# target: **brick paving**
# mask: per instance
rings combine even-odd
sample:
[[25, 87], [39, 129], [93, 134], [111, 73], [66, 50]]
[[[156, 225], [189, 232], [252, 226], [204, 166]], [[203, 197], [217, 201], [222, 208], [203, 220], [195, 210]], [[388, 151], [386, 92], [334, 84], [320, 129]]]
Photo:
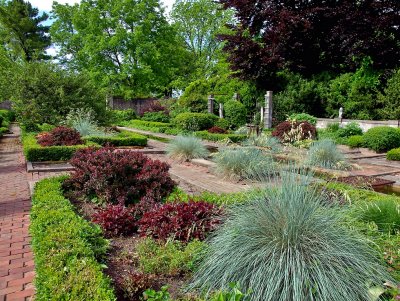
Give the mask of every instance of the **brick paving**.
[[14, 133], [6, 135], [0, 139], [0, 301], [23, 300], [31, 300], [34, 293], [34, 287], [32, 282], [34, 277], [34, 269], [33, 254], [30, 245], [30, 238], [28, 230], [29, 224], [29, 215], [31, 204], [29, 190], [22, 149], [19, 139], [20, 130], [18, 126], [12, 124], [11, 131]]

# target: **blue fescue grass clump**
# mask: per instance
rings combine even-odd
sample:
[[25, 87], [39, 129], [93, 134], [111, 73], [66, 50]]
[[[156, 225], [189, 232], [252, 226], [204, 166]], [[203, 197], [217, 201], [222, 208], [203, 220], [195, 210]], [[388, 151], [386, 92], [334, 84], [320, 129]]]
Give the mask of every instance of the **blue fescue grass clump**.
[[344, 156], [337, 147], [334, 141], [329, 139], [324, 139], [315, 142], [311, 145], [309, 150], [307, 159], [306, 164], [310, 166], [314, 166], [331, 169], [348, 169], [350, 166], [346, 161]]
[[166, 150], [169, 157], [176, 160], [181, 161], [188, 161], [192, 159], [199, 158], [203, 158], [207, 157], [209, 153], [205, 146], [202, 143], [201, 139], [191, 136], [178, 136], [169, 143]]
[[263, 135], [249, 137], [245, 142], [244, 140], [244, 145], [251, 146], [256, 146], [265, 148], [269, 150], [270, 152], [275, 153], [282, 151], [282, 145], [278, 139], [274, 137], [272, 137], [268, 135], [262, 134]]
[[343, 211], [331, 205], [310, 185], [310, 178], [293, 173], [281, 173], [281, 185], [266, 189], [263, 196], [255, 196], [253, 200], [230, 208], [224, 225], [217, 230], [209, 242], [209, 248], [189, 287], [206, 293], [229, 288], [230, 283], [239, 283], [244, 291], [251, 290], [250, 300], [255, 301], [274, 301], [335, 300], [339, 301], [352, 300], [370, 300], [370, 287], [381, 286], [390, 277], [378, 259], [378, 254], [365, 238], [347, 224]]

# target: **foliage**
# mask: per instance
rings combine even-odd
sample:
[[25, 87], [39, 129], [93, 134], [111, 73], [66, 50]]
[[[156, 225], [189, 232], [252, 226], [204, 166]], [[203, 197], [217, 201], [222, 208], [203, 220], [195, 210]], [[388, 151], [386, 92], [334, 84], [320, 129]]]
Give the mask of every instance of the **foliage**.
[[39, 9], [33, 7], [28, 1], [18, 0], [13, 0], [9, 1], [0, 1], [0, 35], [1, 43], [9, 52], [10, 56], [15, 60], [21, 59], [29, 62], [34, 60], [48, 58], [44, 51], [51, 45], [50, 36], [48, 35], [49, 27], [42, 24], [40, 24], [48, 20], [48, 16], [45, 12], [39, 15]]
[[172, 241], [162, 242], [156, 241], [150, 238], [145, 238], [137, 244], [136, 249], [138, 256], [140, 270], [145, 273], [161, 274], [166, 275], [177, 275], [194, 271], [197, 265], [202, 253], [206, 247], [206, 244], [197, 240], [192, 241], [187, 244], [177, 241]]
[[373, 222], [377, 225], [379, 230], [396, 234], [400, 229], [400, 202], [392, 199], [387, 199], [385, 200], [381, 200], [374, 202], [366, 202], [366, 204], [362, 206], [359, 213], [359, 217], [362, 221], [369, 222]]
[[158, 122], [169, 123], [170, 119], [170, 117], [166, 114], [163, 112], [145, 112], [142, 117], [141, 119], [147, 121]]
[[177, 136], [175, 139], [170, 141], [166, 149], [168, 156], [174, 159], [181, 161], [188, 161], [192, 159], [199, 158], [203, 158], [207, 157], [209, 153], [208, 151], [200, 139], [192, 136]]
[[216, 169], [217, 173], [229, 178], [250, 179], [260, 179], [275, 172], [276, 165], [270, 156], [264, 155], [262, 151], [258, 149], [250, 147], [248, 148], [238, 148], [225, 148], [215, 155], [215, 161], [217, 165]]
[[348, 137], [347, 144], [350, 148], [356, 148], [363, 147], [365, 143], [364, 142], [364, 137], [361, 135], [355, 135]]
[[394, 148], [396, 149], [391, 149], [391, 150], [387, 152], [386, 158], [387, 160], [400, 161], [400, 148]]
[[116, 135], [110, 136], [103, 135], [99, 136], [89, 136], [84, 138], [85, 141], [89, 141], [103, 146], [112, 146], [116, 147], [125, 146], [147, 146], [147, 139], [145, 136], [135, 133], [127, 131], [122, 131]]
[[222, 212], [217, 206], [206, 202], [189, 200], [188, 202], [173, 202], [165, 204], [150, 211], [145, 213], [139, 222], [139, 233], [143, 236], [164, 240], [170, 239], [188, 242], [194, 239], [203, 240], [220, 225]]
[[214, 126], [207, 130], [210, 133], [223, 134], [227, 134], [229, 132], [225, 129], [221, 128], [217, 126]]
[[161, 101], [154, 100], [152, 101], [148, 101], [143, 104], [140, 108], [138, 114], [142, 117], [147, 113], [154, 113], [161, 112], [165, 114], [166, 116], [169, 113], [166, 107], [159, 102]]
[[123, 122], [138, 118], [134, 110], [130, 109], [127, 110], [113, 110], [109, 111], [111, 121], [113, 121], [110, 123], [119, 124]]
[[35, 190], [32, 200], [32, 206], [30, 232], [32, 236], [32, 245], [35, 256], [35, 300], [93, 300], [102, 301], [115, 299], [110, 281], [102, 272], [103, 266], [97, 261], [105, 256], [108, 244], [102, 236], [100, 228], [88, 222], [77, 214], [69, 201], [63, 197], [61, 184], [65, 177], [43, 179], [35, 185]]
[[315, 126], [316, 126], [317, 120], [317, 118], [313, 116], [306, 113], [296, 113], [290, 115], [287, 120], [289, 121], [296, 122], [302, 122], [306, 121], [311, 124]]
[[269, 136], [269, 135], [262, 134], [258, 136], [252, 136], [247, 139], [243, 144], [249, 146], [253, 146], [262, 147], [267, 149], [273, 153], [277, 153], [281, 151], [282, 151], [282, 145], [278, 139], [274, 137]]
[[382, 152], [387, 151], [400, 146], [400, 131], [394, 128], [386, 126], [375, 127], [370, 129], [365, 133], [364, 137], [365, 145], [369, 148], [377, 152]]
[[[298, 72], [304, 75], [316, 74], [322, 71], [351, 71], [362, 64], [362, 58], [370, 57], [373, 62], [373, 66], [379, 69], [389, 69], [398, 67], [399, 63], [397, 57], [400, 30], [396, 26], [396, 13], [400, 3], [393, 1], [383, 3], [378, 0], [357, 2], [357, 5], [344, 1], [334, 3], [321, 1], [309, 1], [301, 3], [289, 0], [282, 1], [268, 0], [259, 5], [254, 5], [254, 2], [243, 2], [231, 0], [223, 0], [225, 8], [234, 9], [237, 22], [232, 28], [234, 33], [220, 36], [225, 42], [224, 50], [230, 55], [228, 59], [232, 66], [232, 70], [237, 71], [240, 77], [250, 80], [255, 80], [259, 87], [268, 87], [272, 90], [276, 90], [276, 71], [286, 68], [294, 72]], [[371, 38], [376, 42], [370, 44]]]
[[272, 133], [272, 136], [277, 138], [283, 143], [292, 143], [303, 140], [308, 139], [315, 139], [316, 135], [316, 127], [307, 122], [294, 122], [286, 121], [277, 125], [275, 129]]
[[344, 213], [334, 207], [326, 207], [327, 201], [322, 194], [309, 186], [310, 177], [300, 176], [296, 173], [283, 173], [280, 186], [266, 187], [264, 195], [230, 209], [227, 220], [211, 240], [202, 262], [192, 281], [191, 287], [206, 291], [226, 289], [232, 281], [240, 284], [245, 291], [251, 290], [250, 300], [369, 300], [369, 287], [374, 286], [381, 286], [384, 280], [391, 279], [384, 267], [380, 265], [374, 249], [368, 244], [368, 240], [358, 232], [346, 226]]
[[13, 118], [13, 114], [11, 111], [5, 110], [0, 110], [0, 137], [4, 136], [2, 135], [8, 132], [9, 125]]
[[160, 291], [156, 291], [152, 289], [149, 289], [144, 292], [143, 297], [144, 295], [144, 300], [151, 301], [170, 301], [170, 295], [168, 291], [168, 286], [163, 286]]
[[379, 111], [379, 117], [383, 119], [400, 120], [400, 69], [397, 69], [389, 79], [385, 88], [383, 92], [378, 95], [378, 104], [382, 107]]
[[133, 233], [137, 228], [136, 221], [134, 215], [134, 208], [125, 207], [124, 205], [118, 204], [116, 205], [108, 204], [105, 208], [99, 210], [92, 215], [92, 221], [100, 226], [107, 237], [113, 237], [123, 235], [128, 235]]
[[142, 201], [154, 201], [159, 202], [172, 191], [175, 185], [174, 181], [170, 177], [168, 173], [169, 167], [166, 163], [155, 160], [154, 161], [140, 153], [127, 151], [115, 151], [111, 148], [93, 149], [95, 148], [79, 149], [69, 163], [75, 168], [69, 181], [69, 185], [79, 194], [86, 197], [91, 198], [95, 197], [102, 201], [109, 203], [117, 203], [122, 204]]
[[246, 293], [242, 292], [239, 284], [234, 283], [230, 283], [229, 286], [229, 290], [227, 291], [220, 291], [214, 294], [210, 299], [210, 301], [245, 301], [250, 300], [251, 290]]
[[199, 131], [194, 133], [195, 136], [205, 140], [214, 141], [216, 142], [221, 141], [237, 143], [246, 139], [248, 135], [232, 134], [218, 134], [210, 133], [207, 131]]
[[344, 156], [337, 147], [334, 141], [328, 139], [319, 140], [314, 142], [311, 146], [308, 152], [308, 156], [306, 162], [307, 165], [316, 166], [324, 168], [333, 169], [348, 169], [349, 165], [346, 161]]
[[329, 123], [326, 128], [327, 131], [333, 133], [337, 132], [340, 128], [340, 124], [337, 122], [333, 122], [335, 123]]
[[210, 83], [204, 79], [200, 79], [192, 82], [185, 88], [184, 92], [177, 103], [177, 106], [184, 109], [187, 112], [192, 112], [201, 113], [206, 112], [207, 108], [207, 95], [210, 93], [211, 89]]
[[215, 122], [215, 126], [219, 127], [225, 130], [227, 130], [229, 127], [229, 121], [224, 118], [220, 118]]
[[71, 110], [79, 108], [93, 109], [96, 115], [95, 117], [99, 122], [104, 121], [105, 113], [105, 105], [103, 92], [94, 86], [87, 78], [84, 74], [80, 74], [69, 72], [49, 63], [32, 63], [25, 64], [21, 71], [17, 73], [15, 78], [13, 78], [13, 95], [12, 93], [13, 107], [17, 116], [17, 120], [25, 124], [39, 124], [46, 123], [58, 125]]
[[179, 129], [187, 131], [196, 131], [205, 130], [211, 128], [215, 123], [218, 119], [218, 117], [212, 114], [206, 113], [192, 113], [186, 112], [188, 113], [183, 113], [179, 114], [174, 118], [173, 122]]
[[79, 132], [74, 129], [62, 126], [59, 126], [47, 133], [42, 133], [37, 136], [38, 143], [42, 146], [70, 146], [83, 144], [83, 142], [79, 133]]
[[246, 108], [243, 104], [239, 102], [234, 100], [229, 100], [231, 101], [227, 101], [224, 105], [224, 109], [225, 113], [224, 116], [225, 118], [229, 123], [230, 128], [237, 128], [245, 124], [246, 124], [247, 118], [247, 112]]
[[343, 127], [338, 129], [339, 130], [335, 133], [339, 137], [348, 137], [356, 135], [362, 135], [363, 133], [363, 131], [360, 126], [357, 122], [350, 122]]
[[105, 133], [99, 130], [98, 127], [93, 110], [83, 108], [79, 108], [74, 110], [74, 109], [69, 112], [65, 119], [64, 123], [68, 126], [73, 128], [79, 132], [81, 136], [100, 135], [105, 135]]
[[131, 300], [141, 300], [143, 293], [153, 286], [155, 281], [154, 276], [155, 275], [151, 275], [142, 273], [131, 272], [127, 272], [127, 274], [123, 275], [122, 279], [119, 284], [120, 289], [122, 290], [122, 294], [126, 299]]

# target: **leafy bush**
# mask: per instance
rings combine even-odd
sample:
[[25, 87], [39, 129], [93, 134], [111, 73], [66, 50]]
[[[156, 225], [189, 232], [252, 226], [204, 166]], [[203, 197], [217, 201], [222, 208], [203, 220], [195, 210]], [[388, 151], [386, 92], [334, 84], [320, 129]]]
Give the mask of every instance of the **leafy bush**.
[[68, 184], [79, 194], [91, 198], [95, 197], [102, 201], [122, 204], [136, 202], [140, 200], [159, 202], [173, 190], [175, 184], [168, 174], [169, 166], [165, 163], [156, 160], [154, 161], [140, 153], [128, 151], [115, 151], [111, 148], [106, 148], [98, 149], [88, 148], [77, 151], [70, 162], [75, 169]]
[[221, 128], [217, 126], [214, 126], [207, 130], [210, 133], [223, 134], [227, 134], [229, 132], [225, 129]]
[[103, 209], [101, 209], [92, 215], [92, 221], [100, 226], [107, 237], [111, 237], [123, 235], [128, 235], [133, 233], [137, 228], [136, 221], [134, 216], [135, 210], [133, 207], [130, 208], [120, 204], [116, 205], [109, 204]]
[[148, 301], [169, 301], [171, 300], [170, 295], [168, 291], [168, 286], [163, 286], [160, 291], [156, 291], [152, 289], [147, 289], [143, 294], [144, 299]]
[[219, 141], [225, 141], [230, 142], [237, 143], [246, 139], [247, 137], [246, 135], [234, 134], [218, 134], [210, 133], [207, 131], [199, 131], [194, 133], [195, 136], [203, 139], [206, 140], [218, 142]]
[[310, 177], [301, 177], [296, 173], [284, 173], [279, 186], [274, 185], [265, 189], [264, 197], [256, 196], [253, 200], [231, 208], [227, 219], [211, 240], [202, 262], [192, 281], [191, 288], [197, 288], [203, 291], [220, 290], [228, 288], [230, 282], [240, 283], [245, 291], [251, 290], [251, 301], [272, 300], [370, 300], [369, 287], [381, 286], [384, 281], [391, 278], [376, 257], [377, 253], [369, 244], [367, 239], [355, 230], [345, 227], [345, 212], [326, 206], [327, 200], [316, 190], [309, 186]]
[[143, 236], [151, 237], [163, 240], [172, 239], [187, 242], [195, 239], [204, 240], [208, 234], [216, 229], [221, 222], [222, 211], [214, 205], [206, 202], [201, 201], [197, 202], [190, 200], [187, 202], [174, 202], [165, 204], [149, 212], [145, 213], [139, 222], [139, 233]]
[[279, 153], [282, 149], [282, 145], [278, 139], [274, 137], [269, 136], [269, 135], [262, 134], [259, 136], [253, 136], [244, 141], [244, 145], [262, 147], [267, 149], [274, 153]]
[[146, 146], [147, 144], [147, 139], [145, 136], [131, 132], [127, 131], [123, 131], [113, 136], [89, 136], [84, 138], [85, 141], [89, 141], [103, 146], [112, 146], [116, 147], [125, 146]]
[[229, 121], [224, 118], [220, 118], [215, 122], [215, 126], [219, 127], [225, 130], [227, 130], [229, 127]]
[[170, 141], [166, 149], [167, 153], [171, 158], [176, 159], [182, 161], [188, 161], [192, 159], [199, 158], [203, 158], [207, 157], [209, 153], [205, 146], [203, 145], [201, 140], [195, 137], [191, 136], [177, 136], [175, 139]]
[[37, 125], [39, 129], [40, 132], [49, 132], [55, 128], [57, 127], [55, 126], [50, 124], [44, 123], [40, 125]]
[[145, 113], [144, 113], [141, 119], [146, 121], [159, 122], [167, 123], [170, 121], [170, 117], [164, 112], [147, 112]]
[[317, 118], [313, 116], [306, 113], [294, 113], [296, 114], [292, 114], [288, 117], [288, 121], [295, 122], [302, 122], [306, 121], [311, 124], [315, 126], [316, 126], [317, 122]]
[[373, 222], [377, 225], [379, 230], [396, 234], [397, 231], [400, 230], [400, 201], [396, 201], [392, 199], [386, 199], [373, 202], [368, 202], [361, 207], [360, 214], [360, 220], [367, 222]]
[[100, 228], [88, 222], [78, 215], [70, 202], [63, 197], [61, 186], [65, 177], [60, 177], [42, 180], [36, 184], [32, 202], [31, 221], [30, 232], [32, 236], [32, 246], [35, 256], [35, 285], [36, 289], [35, 300], [93, 300], [97, 301], [116, 300], [114, 295], [110, 280], [102, 273], [103, 265], [97, 261], [105, 256], [107, 248], [107, 242], [102, 236]]
[[42, 146], [68, 146], [79, 145], [83, 144], [79, 132], [74, 129], [62, 126], [54, 128], [51, 132], [39, 134], [37, 137], [38, 143]]
[[173, 122], [179, 129], [187, 131], [196, 131], [205, 130], [211, 128], [219, 118], [216, 115], [203, 113], [190, 113], [186, 112], [188, 113], [183, 113], [179, 114], [174, 118]]
[[121, 291], [121, 295], [128, 300], [142, 300], [143, 294], [146, 290], [150, 289], [155, 283], [155, 279], [154, 275], [141, 273], [132, 272], [128, 272], [122, 276], [118, 284], [118, 287]]
[[138, 243], [136, 249], [139, 259], [139, 266], [141, 271], [145, 273], [173, 275], [177, 275], [193, 271], [197, 266], [202, 253], [206, 247], [206, 244], [197, 240], [184, 244], [178, 241], [172, 241], [162, 242], [156, 241], [150, 238], [146, 238]]
[[225, 114], [224, 116], [225, 118], [229, 123], [230, 128], [237, 128], [245, 124], [246, 124], [247, 118], [247, 110], [244, 104], [243, 104], [238, 101], [232, 100], [228, 100], [230, 101], [225, 102], [224, 107]]
[[386, 158], [387, 160], [400, 161], [400, 148], [395, 148], [397, 149], [393, 149], [387, 152]]
[[337, 132], [340, 128], [340, 124], [337, 122], [332, 123], [328, 124], [326, 130], [333, 133]]
[[137, 118], [137, 116], [134, 110], [130, 109], [126, 110], [113, 110], [109, 111], [111, 122], [111, 123], [118, 124], [123, 123], [121, 122], [132, 120]]
[[162, 105], [159, 101], [153, 100], [154, 101], [149, 101], [144, 104], [140, 109], [139, 112], [138, 112], [141, 117], [145, 114], [149, 112], [152, 113], [157, 112], [161, 112], [165, 114], [166, 115], [168, 115], [168, 112], [166, 107]]
[[217, 165], [216, 169], [217, 173], [229, 178], [250, 179], [258, 179], [261, 177], [274, 173], [277, 166], [270, 156], [264, 155], [261, 150], [253, 148], [226, 148], [215, 155], [215, 161]]
[[337, 147], [333, 141], [328, 139], [323, 139], [325, 140], [320, 140], [313, 143], [310, 148], [308, 152], [308, 156], [306, 162], [307, 165], [314, 166], [331, 169], [346, 169], [350, 166], [346, 161], [344, 156]]
[[339, 128], [336, 133], [338, 137], [348, 137], [356, 135], [362, 135], [363, 133], [363, 131], [358, 123], [354, 122], [351, 122], [347, 124], [342, 128]]
[[281, 142], [286, 143], [295, 143], [293, 142], [309, 139], [315, 139], [316, 135], [316, 127], [311, 124], [307, 122], [292, 122], [286, 121], [279, 124], [272, 133], [272, 136], [277, 137]]
[[98, 127], [93, 110], [89, 109], [81, 108], [77, 108], [79, 109], [74, 109], [69, 112], [64, 122], [69, 127], [73, 128], [79, 132], [81, 136], [98, 135], [105, 135], [105, 133], [101, 131]]
[[347, 144], [349, 147], [354, 148], [363, 147], [365, 143], [364, 142], [364, 137], [361, 135], [356, 135], [348, 137]]
[[365, 143], [367, 147], [377, 152], [382, 152], [387, 151], [400, 146], [400, 131], [394, 128], [386, 126], [382, 126], [376, 127], [370, 129], [365, 133], [364, 138]]

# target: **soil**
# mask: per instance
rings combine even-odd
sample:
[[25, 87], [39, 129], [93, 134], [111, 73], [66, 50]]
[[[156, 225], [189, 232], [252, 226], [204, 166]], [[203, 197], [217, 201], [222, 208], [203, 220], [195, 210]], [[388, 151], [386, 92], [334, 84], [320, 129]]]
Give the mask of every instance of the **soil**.
[[371, 188], [375, 189], [375, 188], [393, 184], [396, 182], [384, 179], [371, 176], [366, 176], [360, 175], [358, 176], [340, 177], [336, 179], [336, 181], [352, 185], [353, 186], [360, 188]]

